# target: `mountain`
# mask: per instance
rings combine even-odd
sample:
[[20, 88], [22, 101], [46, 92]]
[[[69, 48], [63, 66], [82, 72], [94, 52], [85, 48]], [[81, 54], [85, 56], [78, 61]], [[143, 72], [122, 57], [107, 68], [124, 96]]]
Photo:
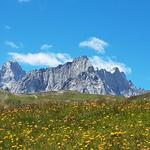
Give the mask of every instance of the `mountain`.
[[89, 67], [88, 71], [80, 73], [77, 77], [68, 79], [65, 83], [63, 89], [67, 90], [78, 91], [84, 93], [96, 94], [109, 95], [115, 95], [122, 96], [120, 95], [126, 96], [130, 96], [142, 94], [140, 93], [143, 92], [140, 88], [140, 90], [135, 87], [132, 82], [127, 80], [125, 75], [122, 71], [121, 73], [118, 68], [114, 68], [115, 71], [113, 73], [109, 72], [104, 69], [99, 70], [95, 70], [94, 67]]
[[16, 82], [20, 80], [21, 79], [26, 75], [25, 71], [23, 71], [20, 65], [16, 62], [12, 61], [9, 61], [3, 65], [0, 70], [0, 88], [3, 89], [11, 89], [15, 86]]
[[98, 94], [107, 95], [105, 94], [112, 95], [116, 95], [131, 96], [139, 94], [143, 91], [142, 90], [138, 90], [133, 84], [132, 82], [127, 80], [125, 75], [122, 71], [121, 73], [118, 68], [114, 68], [113, 71], [109, 72], [104, 69], [99, 70], [95, 70], [88, 58], [87, 56], [83, 56], [73, 60], [72, 62], [68, 62], [62, 65], [45, 69], [34, 70], [27, 74], [26, 74], [16, 62], [10, 62], [15, 65], [17, 66], [15, 67], [9, 67], [14, 65], [3, 65], [6, 66], [1, 69], [6, 71], [0, 71], [1, 72], [6, 72], [2, 74], [1, 75], [0, 82], [2, 86], [2, 82], [3, 84], [2, 88], [3, 87], [8, 87], [12, 93], [33, 93], [37, 92], [56, 91], [69, 91], [67, 90], [74, 91], [78, 91], [82, 93]]
[[75, 78], [77, 76], [82, 72], [83, 72], [87, 71], [90, 66], [92, 66], [92, 65], [86, 56], [82, 56], [84, 57], [80, 57], [73, 60], [73, 62], [67, 62], [67, 63], [63, 65], [59, 65], [58, 67], [50, 68], [46, 69], [34, 70], [28, 74], [18, 82], [16, 86], [12, 90], [12, 92], [17, 93], [35, 92], [52, 91], [56, 91], [63, 90], [63, 88], [65, 81], [71, 78]]

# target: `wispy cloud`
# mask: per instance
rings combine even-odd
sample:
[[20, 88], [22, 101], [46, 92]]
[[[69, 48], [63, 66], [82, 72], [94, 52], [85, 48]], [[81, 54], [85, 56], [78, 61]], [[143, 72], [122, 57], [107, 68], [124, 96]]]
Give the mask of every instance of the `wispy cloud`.
[[80, 47], [85, 48], [90, 48], [100, 53], [104, 53], [105, 51], [105, 49], [108, 45], [108, 43], [101, 39], [94, 37], [89, 38], [88, 40], [82, 41], [79, 45]]
[[11, 30], [13, 28], [11, 26], [7, 25], [6, 25], [3, 27], [7, 30]]
[[[13, 60], [18, 61], [18, 62], [28, 64], [33, 66], [37, 66], [41, 65], [42, 66], [55, 67], [59, 65], [59, 64], [63, 64], [69, 61], [72, 61], [73, 59], [69, 54], [63, 53], [45, 53], [39, 52], [41, 53], [29, 53], [25, 54], [17, 53], [9, 53]], [[126, 74], [130, 74], [132, 72], [131, 68], [127, 66], [123, 63], [115, 61], [109, 58], [103, 58], [98, 56], [89, 57], [92, 64], [95, 68], [102, 69], [106, 69], [108, 71], [112, 72], [115, 67], [118, 67], [120, 71], [126, 73]]]
[[[115, 67], [119, 68], [119, 70], [123, 72], [128, 74], [132, 72], [131, 68], [127, 66], [123, 63], [115, 61], [112, 59], [106, 56], [104, 57], [97, 56], [94, 56], [90, 57], [90, 60], [94, 67], [100, 69], [106, 69], [108, 71], [112, 71]], [[109, 44], [105, 41], [101, 39], [94, 37], [92, 37], [87, 40], [83, 41], [78, 45], [81, 47], [86, 48], [90, 48], [98, 52], [99, 53], [104, 53], [105, 51], [105, 49]]]
[[9, 53], [9, 54], [12, 58], [13, 60], [23, 63], [28, 64], [34, 66], [40, 65], [45, 66], [53, 67], [58, 65], [61, 64], [65, 63], [72, 60], [71, 56], [67, 54], [63, 53], [44, 53], [40, 52], [42, 53], [29, 53], [25, 54], [15, 53]]
[[52, 45], [48, 44], [43, 44], [40, 49], [44, 51], [44, 50], [48, 50], [53, 47]]
[[32, 0], [18, 0], [19, 4], [20, 3], [30, 2]]
[[124, 64], [124, 63], [119, 62], [115, 61], [110, 58], [103, 58], [98, 56], [94, 56], [90, 58], [90, 60], [94, 67], [100, 69], [106, 69], [106, 70], [111, 72], [113, 69], [114, 68], [116, 67], [119, 68], [120, 71], [126, 73], [126, 74], [130, 74], [132, 71], [132, 69]]
[[5, 44], [6, 45], [10, 47], [11, 48], [16, 49], [20, 48], [20, 46], [11, 41], [6, 41]]

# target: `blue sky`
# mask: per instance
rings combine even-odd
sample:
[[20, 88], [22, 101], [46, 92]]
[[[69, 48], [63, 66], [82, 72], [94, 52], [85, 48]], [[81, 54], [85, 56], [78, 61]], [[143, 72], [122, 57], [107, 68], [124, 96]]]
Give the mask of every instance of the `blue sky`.
[[110, 71], [115, 65], [119, 67], [121, 71], [125, 71], [127, 75], [128, 79], [130, 79], [139, 87], [150, 89], [150, 71], [149, 67], [150, 63], [149, 59], [150, 55], [150, 0], [1, 0], [0, 3], [0, 64], [2, 64], [10, 59], [14, 59], [20, 62], [21, 65], [28, 71], [34, 68], [53, 66], [55, 66], [60, 63], [64, 63], [71, 60], [76, 57], [84, 55], [88, 56], [95, 67], [101, 68], [105, 68]]

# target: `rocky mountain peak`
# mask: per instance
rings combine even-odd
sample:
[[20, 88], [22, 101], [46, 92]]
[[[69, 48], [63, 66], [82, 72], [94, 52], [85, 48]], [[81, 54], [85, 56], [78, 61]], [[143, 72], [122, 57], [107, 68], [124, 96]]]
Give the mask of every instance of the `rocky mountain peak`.
[[9, 76], [14, 77], [14, 78], [16, 81], [23, 77], [23, 75], [24, 77], [26, 73], [25, 72], [19, 64], [18, 62], [14, 61], [11, 60], [11, 61], [6, 62], [2, 67], [1, 72], [6, 75], [8, 74]]
[[86, 56], [80, 56], [82, 57], [75, 58], [72, 63], [72, 66], [76, 66], [77, 71], [76, 69], [77, 72], [79, 69], [79, 73], [89, 70], [87, 69], [92, 66], [92, 65], [88, 57]]
[[51, 91], [70, 90], [93, 94], [102, 94], [121, 95], [128, 96], [135, 95], [139, 92], [138, 91], [132, 82], [128, 81], [124, 73], [119, 70], [120, 69], [116, 67], [111, 71], [110, 72], [104, 69], [99, 70], [94, 68], [89, 59], [87, 56], [83, 56], [75, 59], [71, 62], [68, 62], [64, 64], [58, 66], [45, 69], [34, 70], [29, 73], [25, 75], [25, 73], [17, 62], [11, 61], [10, 61], [3, 65], [2, 69], [0, 71], [0, 88], [2, 88], [9, 87], [13, 93], [27, 93], [42, 92]]
[[25, 76], [26, 72], [25, 74], [25, 70], [24, 72], [21, 67], [17, 62], [13, 61], [9, 61], [7, 62], [1, 67], [0, 72], [0, 87], [4, 89], [7, 88], [12, 88], [16, 82], [24, 76]]
[[6, 69], [12, 69], [16, 67], [16, 66], [20, 66], [18, 63], [18, 62], [11, 60], [7, 62], [2, 66], [2, 69], [8, 68]]
[[114, 73], [120, 73], [120, 71], [118, 67], [116, 67], [112, 68], [113, 69], [109, 72]]
[[78, 57], [73, 60], [73, 62], [80, 62], [85, 61], [89, 61], [89, 58], [86, 56], [80, 56], [82, 57]]
[[17, 62], [13, 61], [9, 61], [7, 62], [2, 66], [1, 70], [5, 70], [4, 71], [9, 69], [10, 70], [11, 70], [17, 66], [17, 63], [19, 65]]

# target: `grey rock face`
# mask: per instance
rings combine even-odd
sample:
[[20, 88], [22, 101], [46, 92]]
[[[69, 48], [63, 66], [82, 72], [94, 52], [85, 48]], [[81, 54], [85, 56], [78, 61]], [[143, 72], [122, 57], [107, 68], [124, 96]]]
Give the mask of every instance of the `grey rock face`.
[[114, 68], [114, 72], [112, 73], [102, 69], [102, 70], [97, 71], [97, 73], [102, 80], [104, 83], [105, 81], [106, 86], [107, 84], [111, 90], [117, 95], [124, 95], [122, 94], [125, 90], [126, 91], [130, 89], [130, 84], [128, 80], [127, 80], [125, 75], [122, 71], [121, 73], [118, 68]]
[[[72, 62], [69, 62], [63, 65], [60, 65], [56, 67], [46, 69], [34, 70], [31, 72], [25, 75], [25, 73], [21, 71], [20, 67], [14, 71], [11, 70], [13, 69], [3, 69], [6, 75], [4, 79], [2, 80], [6, 82], [4, 83], [10, 83], [7, 85], [14, 85], [13, 81], [14, 83], [15, 81], [15, 86], [9, 87], [11, 88], [11, 92], [16, 93], [32, 93], [37, 92], [56, 91], [65, 90], [78, 91], [83, 93], [98, 94], [107, 95], [105, 94], [115, 95], [119, 95], [130, 96], [139, 94], [140, 92], [132, 83], [132, 82], [127, 80], [125, 75], [122, 71], [121, 73], [118, 68], [114, 68], [114, 72], [109, 72], [103, 69], [99, 70], [95, 70], [89, 60], [86, 56], [84, 56], [73, 60]], [[11, 79], [7, 76], [11, 76], [14, 80], [9, 80]], [[17, 73], [16, 75], [16, 72], [20, 72], [19, 74]], [[10, 68], [8, 67], [3, 67], [6, 68]], [[7, 71], [10, 70], [12, 71]]]
[[103, 82], [103, 81], [95, 71], [93, 67], [92, 68], [91, 66], [87, 72], [83, 72], [78, 75], [77, 77], [68, 79], [64, 84], [64, 85], [63, 89], [65, 90], [78, 91], [83, 93], [98, 94], [106, 95], [107, 94], [115, 95], [115, 93], [110, 89], [108, 85], [107, 86], [105, 82]]
[[8, 62], [4, 64], [0, 70], [0, 88], [3, 89], [7, 89], [5, 88], [12, 89], [18, 80], [22, 79], [23, 75], [24, 77], [26, 73], [24, 72], [26, 71], [23, 71], [20, 65], [16, 62], [12, 61], [8, 61]]
[[32, 92], [51, 91], [57, 91], [62, 90], [63, 86], [64, 86], [64, 82], [70, 78], [73, 78], [77, 76], [82, 72], [83, 72], [87, 71], [90, 66], [92, 66], [89, 60], [86, 56], [84, 56], [73, 60], [73, 62], [69, 62], [63, 65], [58, 65], [60, 66], [52, 68], [37, 70], [33, 71], [20, 80], [16, 86], [12, 90], [12, 92], [19, 93]]
[[96, 94], [109, 95], [127, 96], [131, 96], [139, 94], [141, 94], [142, 91], [137, 89], [132, 83], [132, 82], [127, 80], [125, 75], [122, 71], [121, 73], [118, 68], [115, 68], [115, 71], [112, 73], [107, 71], [103, 69], [95, 71], [93, 67], [92, 69], [91, 66], [87, 72], [83, 72], [76, 77], [70, 79], [65, 82], [63, 89], [68, 90], [74, 91], [78, 91], [84, 93]]

